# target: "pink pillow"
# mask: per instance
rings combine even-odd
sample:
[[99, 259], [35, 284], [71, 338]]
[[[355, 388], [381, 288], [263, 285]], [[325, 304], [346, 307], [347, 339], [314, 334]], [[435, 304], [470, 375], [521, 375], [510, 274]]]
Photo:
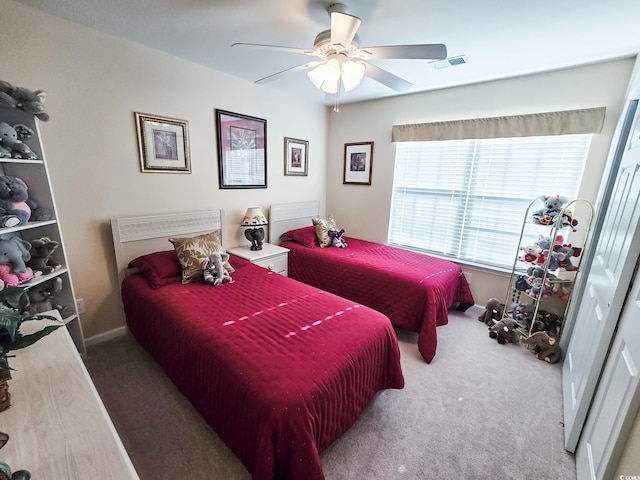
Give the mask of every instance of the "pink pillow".
[[281, 235], [281, 238], [284, 240], [290, 239], [295, 241], [307, 247], [312, 248], [320, 248], [318, 243], [314, 226], [313, 226], [304, 227], [296, 229], [291, 230]]
[[133, 266], [139, 269], [141, 273], [145, 276], [151, 288], [156, 289], [172, 283], [176, 283], [181, 281], [182, 268], [175, 250], [166, 250], [152, 253], [138, 257], [130, 262]]

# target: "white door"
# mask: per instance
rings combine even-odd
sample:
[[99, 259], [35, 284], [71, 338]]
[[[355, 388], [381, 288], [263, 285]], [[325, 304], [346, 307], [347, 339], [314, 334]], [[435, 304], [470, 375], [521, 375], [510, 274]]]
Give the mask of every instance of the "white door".
[[640, 272], [636, 272], [631, 293], [627, 298], [611, 350], [607, 358], [606, 364], [576, 452], [576, 466], [579, 479], [611, 479], [614, 474], [629, 434], [630, 426], [634, 423], [640, 404], [639, 371], [640, 367], [640, 296]]
[[640, 251], [640, 230], [638, 226], [640, 218], [640, 132], [637, 107], [638, 102], [633, 100], [633, 125], [619, 140], [624, 145], [617, 174], [605, 212], [599, 237], [591, 247], [594, 251], [592, 263], [586, 279], [583, 297], [575, 317], [575, 324], [566, 350], [563, 368], [563, 391], [565, 434], [565, 448], [571, 452], [575, 451], [622, 308]]

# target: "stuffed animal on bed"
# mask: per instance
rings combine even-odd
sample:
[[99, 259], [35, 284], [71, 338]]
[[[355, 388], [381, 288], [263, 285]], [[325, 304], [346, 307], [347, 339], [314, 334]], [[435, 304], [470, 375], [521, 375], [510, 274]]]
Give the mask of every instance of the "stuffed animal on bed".
[[343, 235], [345, 231], [344, 229], [337, 230], [335, 229], [329, 229], [328, 234], [331, 239], [333, 247], [342, 248], [346, 248], [348, 245], [346, 241], [344, 240]]
[[204, 282], [216, 286], [231, 282], [232, 279], [228, 271], [223, 264], [229, 259], [229, 254], [225, 253], [211, 253], [202, 263]]

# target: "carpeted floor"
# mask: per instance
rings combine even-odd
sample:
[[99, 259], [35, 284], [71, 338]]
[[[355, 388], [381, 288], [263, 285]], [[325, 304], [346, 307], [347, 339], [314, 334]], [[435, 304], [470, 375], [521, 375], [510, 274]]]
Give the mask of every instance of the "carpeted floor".
[[[462, 479], [504, 479], [559, 480], [576, 478], [574, 456], [563, 449], [561, 377], [561, 364], [550, 365], [537, 359], [521, 345], [501, 345], [489, 338], [486, 325], [476, 320], [482, 309], [474, 307], [464, 313], [450, 312], [450, 324], [438, 328], [438, 352], [432, 364], [426, 364], [417, 350], [417, 335], [411, 332], [398, 331], [406, 385], [404, 389], [381, 392], [364, 412], [354, 426], [321, 455], [327, 480]], [[246, 480], [251, 476], [132, 337], [127, 335], [89, 348], [85, 363], [141, 479]]]

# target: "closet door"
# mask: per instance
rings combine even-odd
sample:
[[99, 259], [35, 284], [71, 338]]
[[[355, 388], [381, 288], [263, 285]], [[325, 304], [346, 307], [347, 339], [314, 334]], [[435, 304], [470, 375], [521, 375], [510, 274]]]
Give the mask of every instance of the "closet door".
[[611, 342], [617, 324], [640, 251], [640, 233], [638, 226], [640, 218], [640, 130], [638, 115], [638, 98], [630, 102], [627, 118], [632, 126], [626, 125], [622, 129], [617, 154], [619, 165], [608, 202], [603, 202], [604, 211], [598, 212], [603, 220], [598, 239], [593, 247], [593, 259], [586, 278], [584, 292], [576, 315], [575, 325], [566, 351], [563, 367], [563, 391], [565, 434], [565, 448], [571, 452], [575, 451]]

